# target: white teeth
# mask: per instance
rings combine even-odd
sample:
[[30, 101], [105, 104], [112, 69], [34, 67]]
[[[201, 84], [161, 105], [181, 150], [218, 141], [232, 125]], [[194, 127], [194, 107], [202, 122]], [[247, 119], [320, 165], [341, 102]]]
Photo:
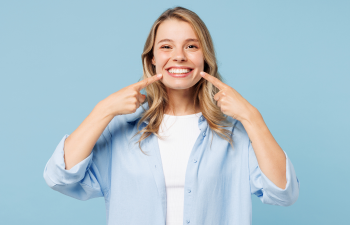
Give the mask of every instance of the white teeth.
[[187, 73], [191, 71], [190, 69], [174, 69], [172, 68], [168, 70], [170, 73], [178, 74]]

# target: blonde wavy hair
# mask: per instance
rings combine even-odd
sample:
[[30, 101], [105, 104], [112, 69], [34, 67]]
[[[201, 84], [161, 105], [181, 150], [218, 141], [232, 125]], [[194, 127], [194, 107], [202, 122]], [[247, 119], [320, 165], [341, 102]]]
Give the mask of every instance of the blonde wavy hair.
[[[222, 81], [222, 79], [218, 71], [214, 47], [210, 33], [206, 26], [196, 13], [183, 7], [177, 7], [173, 8], [170, 8], [163, 12], [160, 16], [154, 23], [147, 38], [142, 55], [141, 55], [143, 67], [143, 75], [141, 80], [156, 75], [156, 67], [152, 63], [154, 43], [159, 25], [166, 20], [175, 19], [189, 23], [199, 39], [199, 43], [202, 49], [204, 58], [204, 71]], [[203, 116], [207, 121], [210, 128], [213, 131], [222, 138], [228, 141], [233, 148], [233, 142], [231, 137], [232, 133], [231, 131], [224, 128], [232, 126], [233, 125], [226, 120], [226, 116], [221, 111], [213, 97], [219, 90], [211, 83], [204, 79], [202, 79], [192, 87], [194, 91], [194, 98], [193, 107], [198, 103]], [[137, 128], [138, 132], [134, 136], [140, 133], [143, 133], [138, 141], [140, 150], [144, 153], [141, 148], [141, 141], [149, 137], [152, 133], [158, 136], [158, 132], [165, 110], [169, 103], [169, 101], [165, 85], [161, 82], [157, 81], [149, 85], [145, 88], [146, 96], [146, 100], [148, 103], [149, 109], [144, 112], [138, 123]], [[138, 129], [141, 123], [149, 118], [149, 124], [141, 130]]]

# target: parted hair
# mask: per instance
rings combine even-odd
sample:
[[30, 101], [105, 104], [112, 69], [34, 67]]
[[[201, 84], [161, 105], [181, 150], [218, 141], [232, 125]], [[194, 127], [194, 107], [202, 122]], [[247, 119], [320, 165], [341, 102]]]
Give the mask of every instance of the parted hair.
[[[152, 63], [154, 45], [158, 27], [163, 22], [170, 19], [175, 19], [189, 23], [196, 34], [203, 52], [204, 60], [204, 72], [205, 72], [217, 78], [221, 81], [222, 79], [219, 73], [215, 53], [213, 42], [209, 31], [204, 23], [197, 14], [190, 10], [182, 7], [175, 7], [165, 10], [154, 23], [147, 38], [142, 55], [143, 75], [141, 79], [142, 80], [150, 77], [156, 75], [156, 67]], [[206, 119], [211, 130], [222, 138], [228, 141], [233, 148], [233, 142], [231, 137], [232, 131], [223, 128], [233, 126], [227, 120], [226, 115], [222, 113], [213, 97], [219, 90], [211, 83], [203, 78], [192, 87], [194, 91], [193, 108], [198, 104], [204, 118]], [[149, 109], [144, 112], [138, 123], [136, 135], [141, 133], [141, 137], [137, 142], [141, 151], [145, 154], [141, 148], [141, 142], [152, 134], [158, 136], [158, 132], [166, 109], [168, 105], [169, 101], [165, 85], [161, 82], [157, 81], [145, 87], [146, 99], [148, 103]], [[150, 121], [142, 130], [138, 130], [141, 123], [148, 119]]]

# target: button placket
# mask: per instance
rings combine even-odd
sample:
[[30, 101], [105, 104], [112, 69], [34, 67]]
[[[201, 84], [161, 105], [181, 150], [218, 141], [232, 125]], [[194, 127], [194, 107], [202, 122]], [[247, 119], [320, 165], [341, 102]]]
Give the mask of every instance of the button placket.
[[[185, 192], [187, 191], [188, 194], [185, 194], [184, 205], [184, 219], [185, 224], [190, 224], [190, 218], [192, 217], [191, 213], [192, 211], [191, 209], [193, 205], [193, 200], [195, 193], [192, 193], [191, 187], [195, 189], [196, 185], [191, 178], [196, 176], [196, 171], [198, 171], [198, 164], [192, 164], [188, 166], [186, 173], [186, 181], [185, 185], [187, 188]], [[195, 151], [191, 154], [192, 161], [193, 163], [197, 163], [200, 158], [200, 152], [203, 151], [204, 146], [203, 145], [204, 140], [205, 142], [206, 133], [208, 126], [208, 124], [203, 115], [199, 117], [198, 122], [198, 127], [200, 131], [196, 144], [192, 150]], [[196, 151], [193, 150], [195, 148]]]

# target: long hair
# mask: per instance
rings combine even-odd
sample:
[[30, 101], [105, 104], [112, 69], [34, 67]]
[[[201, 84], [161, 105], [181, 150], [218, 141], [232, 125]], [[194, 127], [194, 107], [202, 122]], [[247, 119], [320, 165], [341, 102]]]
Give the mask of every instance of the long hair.
[[[170, 19], [175, 19], [189, 23], [196, 34], [203, 52], [204, 60], [204, 72], [205, 72], [221, 80], [222, 79], [218, 71], [214, 47], [210, 33], [206, 26], [196, 13], [183, 7], [176, 7], [174, 8], [170, 8], [163, 12], [159, 18], [154, 23], [147, 38], [142, 55], [143, 75], [142, 79], [148, 78], [156, 74], [156, 68], [152, 63], [154, 44], [158, 27], [164, 21]], [[193, 87], [194, 93], [194, 98], [193, 107], [198, 103], [203, 116], [207, 121], [210, 128], [213, 131], [222, 138], [228, 141], [233, 149], [232, 138], [231, 139], [232, 131], [223, 128], [226, 127], [233, 126], [226, 120], [226, 116], [221, 111], [213, 97], [219, 90], [211, 83], [204, 79], [200, 79]], [[135, 135], [142, 133], [141, 138], [135, 143], [139, 143], [140, 150], [144, 153], [141, 148], [141, 141], [149, 137], [152, 133], [158, 136], [158, 131], [162, 121], [165, 110], [167, 108], [169, 101], [165, 85], [160, 82], [155, 82], [145, 87], [146, 96], [146, 100], [148, 103], [149, 109], [143, 114], [138, 123], [137, 128], [139, 130]], [[147, 119], [149, 120], [149, 124], [140, 131], [139, 128], [140, 124]]]

